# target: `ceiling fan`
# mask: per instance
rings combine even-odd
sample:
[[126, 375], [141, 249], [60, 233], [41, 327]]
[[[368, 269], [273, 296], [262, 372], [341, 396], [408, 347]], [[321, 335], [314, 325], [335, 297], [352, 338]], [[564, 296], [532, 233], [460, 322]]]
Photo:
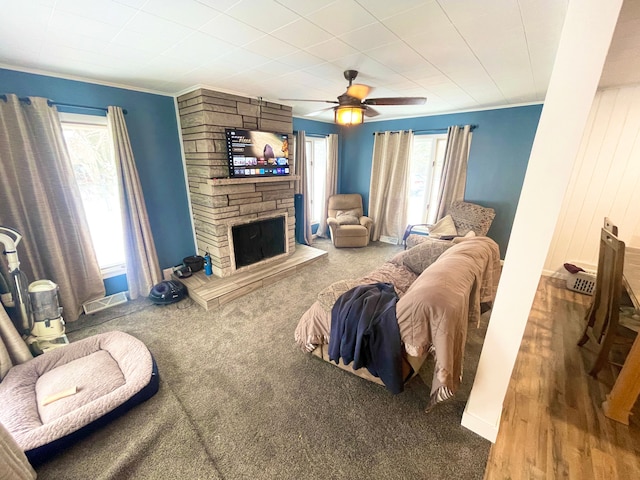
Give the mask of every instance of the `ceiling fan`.
[[362, 84], [353, 84], [353, 80], [357, 77], [359, 71], [353, 70], [344, 70], [344, 77], [349, 83], [346, 92], [337, 97], [338, 101], [332, 100], [286, 99], [280, 99], [287, 101], [302, 101], [319, 102], [337, 104], [337, 106], [324, 109], [312, 113], [307, 116], [312, 116], [317, 115], [325, 111], [333, 109], [335, 117], [335, 122], [341, 125], [350, 125], [361, 124], [364, 120], [364, 116], [373, 117], [379, 115], [379, 112], [371, 107], [371, 105], [379, 106], [398, 105], [422, 105], [427, 101], [426, 97], [398, 97], [366, 98], [372, 87]]

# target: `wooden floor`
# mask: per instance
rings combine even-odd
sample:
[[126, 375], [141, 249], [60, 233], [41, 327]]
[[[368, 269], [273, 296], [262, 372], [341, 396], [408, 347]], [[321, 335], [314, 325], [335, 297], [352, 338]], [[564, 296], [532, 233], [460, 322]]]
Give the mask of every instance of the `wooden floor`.
[[207, 310], [223, 304], [241, 296], [249, 293], [266, 285], [271, 285], [279, 280], [295, 273], [301, 268], [327, 255], [326, 251], [300, 244], [296, 244], [295, 252], [282, 259], [277, 259], [251, 268], [228, 277], [206, 276], [202, 270], [187, 278], [178, 279], [186, 286], [190, 298]]
[[567, 290], [563, 281], [543, 277], [540, 283], [506, 397], [497, 440], [491, 449], [485, 473], [486, 480], [503, 479], [640, 479], [640, 407], [636, 404], [630, 427], [608, 419], [603, 415], [601, 405], [614, 382], [616, 367], [605, 367], [596, 380], [586, 373], [596, 352], [589, 343], [579, 348], [576, 343], [582, 332], [584, 315], [591, 297]]

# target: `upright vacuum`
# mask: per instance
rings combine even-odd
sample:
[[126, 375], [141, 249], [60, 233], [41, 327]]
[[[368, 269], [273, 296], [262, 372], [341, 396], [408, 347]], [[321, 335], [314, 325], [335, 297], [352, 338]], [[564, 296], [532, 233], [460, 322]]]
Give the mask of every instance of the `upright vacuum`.
[[58, 286], [50, 280], [37, 280], [28, 285], [27, 277], [19, 268], [20, 264], [17, 252], [17, 246], [22, 238], [19, 232], [9, 227], [0, 226], [0, 243], [4, 244], [4, 254], [7, 259], [9, 278], [0, 285], [5, 287], [0, 299], [8, 309], [13, 322], [16, 328], [29, 346], [32, 352], [36, 355], [57, 347], [63, 346], [69, 343], [65, 333], [64, 322], [58, 300]]

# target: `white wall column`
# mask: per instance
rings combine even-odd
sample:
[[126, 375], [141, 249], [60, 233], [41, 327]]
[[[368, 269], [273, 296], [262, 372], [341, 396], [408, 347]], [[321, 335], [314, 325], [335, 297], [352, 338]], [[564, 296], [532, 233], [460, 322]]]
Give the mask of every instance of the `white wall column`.
[[531, 153], [505, 259], [504, 267], [472, 390], [462, 418], [462, 425], [493, 442], [497, 436], [503, 403], [535, 294], [582, 137], [623, 0], [570, 0], [550, 82]]

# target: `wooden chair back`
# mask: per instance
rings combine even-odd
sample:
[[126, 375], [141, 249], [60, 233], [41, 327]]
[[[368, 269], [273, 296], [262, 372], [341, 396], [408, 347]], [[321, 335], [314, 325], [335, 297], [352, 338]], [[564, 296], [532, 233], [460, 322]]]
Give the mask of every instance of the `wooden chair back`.
[[590, 375], [595, 376], [606, 362], [618, 327], [620, 299], [622, 292], [622, 282], [625, 244], [609, 231], [603, 227], [601, 231], [598, 266], [594, 296], [594, 301], [588, 315], [587, 322], [583, 336], [578, 344], [582, 345], [590, 339], [589, 330], [594, 341], [599, 344], [599, 350], [595, 361], [590, 371]]
[[618, 235], [618, 229], [617, 225], [613, 224], [613, 223], [608, 217], [604, 217], [604, 223], [603, 228], [617, 237]]

